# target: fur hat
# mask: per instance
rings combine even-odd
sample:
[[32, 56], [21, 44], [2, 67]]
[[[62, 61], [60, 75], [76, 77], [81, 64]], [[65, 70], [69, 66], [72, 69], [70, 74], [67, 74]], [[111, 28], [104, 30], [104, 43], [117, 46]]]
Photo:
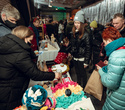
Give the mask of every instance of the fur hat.
[[95, 20], [90, 23], [90, 27], [97, 28], [97, 22]]
[[79, 11], [75, 14], [74, 21], [79, 21], [83, 23], [85, 23], [85, 19], [84, 12], [81, 10]]
[[35, 86], [31, 87], [25, 91], [24, 96], [23, 94], [22, 102], [24, 106], [25, 104], [28, 109], [29, 110], [35, 110], [40, 109], [45, 102], [47, 97], [47, 92], [42, 86], [38, 85], [33, 85]]

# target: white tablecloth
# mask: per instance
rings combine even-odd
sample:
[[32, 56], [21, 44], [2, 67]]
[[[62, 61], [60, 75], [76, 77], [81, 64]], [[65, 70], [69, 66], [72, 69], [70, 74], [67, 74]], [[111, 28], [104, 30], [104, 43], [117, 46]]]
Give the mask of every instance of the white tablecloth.
[[40, 51], [44, 52], [38, 56], [38, 61], [40, 61], [40, 62], [44, 60], [47, 61], [53, 61], [56, 57], [60, 48], [59, 47], [57, 43], [58, 42], [51, 43], [53, 42], [48, 41], [48, 50], [46, 50], [41, 47], [43, 42], [41, 42], [41, 44], [39, 48], [39, 52]]

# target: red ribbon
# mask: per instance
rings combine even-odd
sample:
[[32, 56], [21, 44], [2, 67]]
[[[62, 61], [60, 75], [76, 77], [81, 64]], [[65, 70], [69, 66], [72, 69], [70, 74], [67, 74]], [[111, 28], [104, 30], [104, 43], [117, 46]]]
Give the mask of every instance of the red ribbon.
[[36, 18], [32, 21], [34, 22], [38, 19]]

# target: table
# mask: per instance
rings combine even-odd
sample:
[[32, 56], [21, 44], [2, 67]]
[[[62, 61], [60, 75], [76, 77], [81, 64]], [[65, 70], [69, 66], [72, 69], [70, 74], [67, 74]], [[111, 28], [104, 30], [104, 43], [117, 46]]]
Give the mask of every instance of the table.
[[[33, 86], [36, 85], [41, 85], [42, 87], [43, 83], [44, 83], [49, 81], [35, 81], [31, 79], [30, 78], [30, 82], [28, 88]], [[73, 81], [72, 80], [68, 71], [65, 75], [62, 75], [62, 80], [63, 84], [65, 82]], [[57, 79], [52, 80], [55, 82], [56, 80]]]
[[[53, 61], [56, 57], [60, 48], [59, 47], [57, 43], [58, 42], [54, 42], [43, 40], [40, 42], [41, 44], [39, 48], [39, 51], [42, 51], [42, 55], [41, 53], [38, 57], [38, 61], [42, 62], [43, 60], [48, 61]], [[43, 48], [43, 45], [46, 43], [44, 42], [48, 42], [48, 48], [47, 49]]]

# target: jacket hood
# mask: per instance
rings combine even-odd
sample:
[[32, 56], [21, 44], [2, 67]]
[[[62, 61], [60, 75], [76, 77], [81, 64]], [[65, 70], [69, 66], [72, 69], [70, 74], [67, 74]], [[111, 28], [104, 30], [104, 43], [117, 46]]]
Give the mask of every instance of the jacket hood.
[[6, 35], [2, 37], [0, 37], [0, 54], [5, 54], [14, 53], [18, 53], [22, 51], [22, 48], [24, 51], [24, 49], [28, 51], [31, 51], [31, 49], [29, 45], [25, 43], [22, 39], [19, 38], [14, 35], [10, 34], [9, 34], [7, 35]]

